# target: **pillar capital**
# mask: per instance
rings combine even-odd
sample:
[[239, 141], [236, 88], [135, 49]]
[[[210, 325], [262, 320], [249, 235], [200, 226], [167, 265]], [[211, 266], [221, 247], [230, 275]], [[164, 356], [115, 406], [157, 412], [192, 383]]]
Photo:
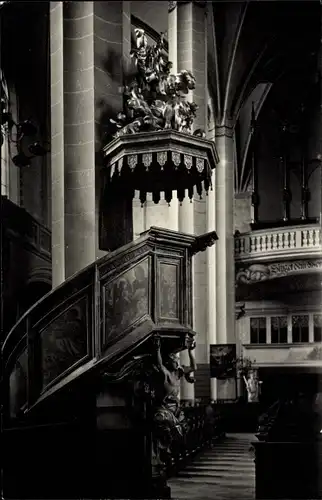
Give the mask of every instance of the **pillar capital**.
[[229, 122], [222, 125], [216, 125], [215, 130], [215, 137], [225, 137], [232, 138], [234, 133], [234, 128], [233, 124]]
[[178, 5], [182, 4], [193, 3], [200, 6], [201, 7], [205, 7], [207, 2], [204, 0], [192, 0], [188, 1], [182, 0], [175, 1], [177, 0], [169, 0], [168, 3], [168, 11], [170, 12], [175, 9]]

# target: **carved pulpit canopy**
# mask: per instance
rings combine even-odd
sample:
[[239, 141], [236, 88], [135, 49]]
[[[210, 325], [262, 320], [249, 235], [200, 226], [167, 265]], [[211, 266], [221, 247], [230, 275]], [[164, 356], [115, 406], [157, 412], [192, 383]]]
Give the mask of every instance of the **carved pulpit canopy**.
[[195, 189], [200, 196], [211, 188], [211, 173], [219, 161], [214, 142], [205, 139], [205, 132], [199, 129], [192, 133], [192, 127], [197, 108], [196, 103], [186, 100], [189, 91], [195, 89], [195, 79], [190, 71], [184, 70], [177, 74], [171, 74], [172, 63], [166, 60], [164, 53], [164, 43], [162, 34], [158, 43], [152, 46], [148, 45], [146, 36], [143, 30], [135, 29], [136, 47], [131, 54], [136, 64], [136, 72], [134, 77], [124, 89], [124, 109], [111, 124], [114, 128], [114, 139], [104, 148], [105, 166], [105, 188], [111, 193], [133, 197], [135, 190], [139, 191], [141, 203], [145, 203], [147, 193], [151, 193], [155, 203], [159, 202], [163, 191], [166, 202], [171, 203], [172, 191], [177, 191], [179, 201], [184, 200], [186, 189], [191, 200]]
[[186, 189], [191, 200], [194, 194], [194, 188], [201, 197], [204, 190], [206, 194], [211, 186], [211, 172], [216, 163], [216, 153], [214, 143], [201, 138], [172, 130], [164, 130], [156, 132], [146, 132], [121, 136], [116, 139], [104, 149], [108, 174], [107, 183], [112, 191], [122, 193], [122, 185], [127, 192], [131, 189], [133, 197], [135, 189], [140, 192], [140, 200], [143, 206], [148, 193], [152, 193], [152, 199], [156, 204], [161, 200], [161, 192], [164, 192], [164, 198], [170, 205], [173, 191], [177, 191], [177, 197], [181, 203], [184, 199]]

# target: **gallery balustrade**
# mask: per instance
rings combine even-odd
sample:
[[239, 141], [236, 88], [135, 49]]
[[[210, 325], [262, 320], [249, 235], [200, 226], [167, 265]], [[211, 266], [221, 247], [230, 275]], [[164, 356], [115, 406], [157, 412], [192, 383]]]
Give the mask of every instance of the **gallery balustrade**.
[[277, 257], [285, 256], [289, 257], [292, 256], [297, 257], [318, 256], [322, 254], [321, 226], [318, 224], [309, 224], [311, 225], [288, 227], [284, 228], [256, 230], [251, 232], [238, 235], [235, 238], [235, 261], [259, 261]]

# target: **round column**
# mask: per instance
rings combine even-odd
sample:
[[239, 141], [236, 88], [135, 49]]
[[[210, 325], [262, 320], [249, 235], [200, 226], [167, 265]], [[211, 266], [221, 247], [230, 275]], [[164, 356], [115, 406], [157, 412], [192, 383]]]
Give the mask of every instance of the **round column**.
[[[210, 346], [217, 343], [216, 326], [216, 296], [217, 292], [216, 287], [216, 245], [215, 245], [207, 249], [207, 307], [207, 348], [208, 346], [207, 353], [208, 361], [210, 364]], [[216, 206], [215, 189], [214, 189], [208, 193], [207, 206], [207, 233], [216, 230]], [[216, 379], [210, 378], [210, 400], [217, 400], [217, 388]], [[212, 176], [213, 186], [215, 186], [215, 171]]]
[[95, 260], [96, 246], [95, 201], [95, 155], [94, 82], [94, 41], [93, 18], [93, 2], [64, 2], [64, 144], [65, 216], [65, 273], [67, 278], [87, 266]]
[[52, 233], [51, 237], [52, 241], [52, 285], [54, 289], [65, 280], [65, 253], [64, 230], [64, 117], [63, 56], [63, 2], [50, 2], [50, 49], [51, 81], [51, 180], [52, 218], [51, 229]]
[[[233, 130], [229, 123], [227, 126], [216, 127], [216, 144], [219, 157], [219, 164], [217, 165], [216, 172], [215, 204], [216, 208], [216, 230], [219, 238], [215, 245], [216, 263], [216, 343], [219, 344], [232, 344], [236, 342], [235, 331], [235, 271], [234, 248], [234, 145]], [[230, 379], [223, 381], [216, 380], [217, 390], [217, 398], [224, 399], [233, 399], [236, 395], [236, 384], [234, 379]]]
[[[169, 2], [176, 3], [176, 7], [173, 11], [173, 20], [176, 16], [177, 28], [177, 66], [178, 72], [184, 69], [191, 71], [196, 79], [196, 88], [186, 97], [190, 101], [194, 101], [198, 106], [197, 116], [193, 124], [193, 130], [200, 128], [206, 130], [207, 105], [206, 101], [207, 83], [206, 44], [206, 27], [205, 4], [192, 2]], [[206, 302], [205, 292], [206, 272], [206, 264], [204, 255], [199, 254], [193, 260], [193, 292], [194, 314], [194, 329], [198, 332], [196, 352], [196, 361], [204, 366], [207, 362], [205, 352], [207, 347], [206, 330], [206, 323], [204, 309]], [[195, 234], [205, 233], [206, 220], [205, 203], [199, 201], [199, 196], [195, 194], [192, 204], [187, 195], [179, 209], [179, 231]], [[186, 400], [195, 400], [195, 386], [183, 381], [181, 389], [181, 399]], [[181, 363], [186, 365], [189, 360], [186, 350], [181, 356]]]
[[[179, 231], [190, 234], [194, 234], [194, 210], [193, 212], [194, 205], [190, 201], [188, 197], [188, 192], [186, 191], [184, 199], [181, 206], [179, 206]], [[194, 384], [188, 382], [183, 378], [181, 381], [181, 387], [180, 392], [181, 400], [185, 402], [193, 402], [195, 398], [195, 389]], [[180, 361], [181, 365], [185, 366], [189, 366], [190, 362], [188, 352], [187, 350], [180, 352]], [[193, 274], [194, 277], [194, 271]]]

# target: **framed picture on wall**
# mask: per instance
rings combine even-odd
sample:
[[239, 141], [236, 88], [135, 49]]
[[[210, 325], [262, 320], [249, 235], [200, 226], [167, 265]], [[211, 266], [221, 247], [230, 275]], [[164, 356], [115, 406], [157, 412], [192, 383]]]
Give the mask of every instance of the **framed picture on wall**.
[[235, 364], [236, 362], [236, 344], [211, 344], [210, 347], [210, 374], [211, 378], [215, 378], [223, 380], [231, 378], [235, 378], [236, 374]]

